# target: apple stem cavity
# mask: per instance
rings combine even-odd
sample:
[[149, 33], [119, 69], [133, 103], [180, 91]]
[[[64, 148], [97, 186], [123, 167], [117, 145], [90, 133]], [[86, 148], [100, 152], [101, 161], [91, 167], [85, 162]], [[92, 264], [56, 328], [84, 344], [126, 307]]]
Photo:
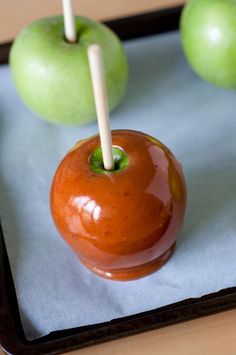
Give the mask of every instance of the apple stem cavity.
[[94, 96], [97, 115], [98, 123], [101, 145], [103, 161], [104, 168], [109, 171], [114, 170], [114, 161], [112, 147], [112, 141], [110, 125], [110, 121], [108, 105], [107, 93], [106, 88], [104, 70], [101, 50], [98, 44], [93, 44], [88, 47], [88, 54], [92, 83]]
[[71, 43], [75, 43], [77, 40], [77, 38], [75, 26], [75, 22], [72, 5], [72, 0], [63, 0], [63, 8], [64, 20], [65, 36], [66, 40]]
[[111, 171], [106, 170], [104, 167], [102, 153], [101, 147], [96, 148], [94, 152], [91, 155], [89, 161], [91, 169], [96, 173], [101, 174], [108, 174], [114, 172], [118, 172], [123, 170], [128, 166], [129, 162], [128, 156], [124, 150], [120, 147], [116, 146], [112, 146], [112, 150], [114, 161], [114, 169]]

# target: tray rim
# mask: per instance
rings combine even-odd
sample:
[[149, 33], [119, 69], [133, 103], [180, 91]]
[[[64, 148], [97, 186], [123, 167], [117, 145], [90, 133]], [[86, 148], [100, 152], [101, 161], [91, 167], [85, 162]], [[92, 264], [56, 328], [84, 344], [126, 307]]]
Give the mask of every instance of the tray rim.
[[[9, 354], [57, 354], [69, 351], [138, 333], [166, 326], [231, 309], [236, 307], [236, 287], [227, 288], [198, 298], [191, 298], [159, 308], [106, 322], [93, 325], [57, 331], [52, 332], [47, 335], [31, 341], [26, 339], [21, 321], [17, 299], [2, 229], [0, 223], [0, 344], [3, 350]], [[128, 40], [170, 31], [177, 30], [182, 6], [175, 7], [128, 16], [105, 22], [111, 29], [117, 33], [122, 40]], [[12, 41], [0, 44], [0, 64], [4, 64], [8, 63], [9, 52]]]

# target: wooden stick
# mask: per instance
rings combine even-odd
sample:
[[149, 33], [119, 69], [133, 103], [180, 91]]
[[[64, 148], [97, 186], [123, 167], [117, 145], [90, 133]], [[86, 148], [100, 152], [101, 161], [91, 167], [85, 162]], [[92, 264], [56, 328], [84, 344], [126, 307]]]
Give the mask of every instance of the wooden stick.
[[73, 13], [72, 4], [72, 0], [63, 0], [63, 5], [64, 21], [65, 33], [65, 37], [67, 40], [67, 41], [72, 43], [76, 42], [77, 39], [75, 25], [75, 21]]
[[97, 115], [101, 144], [103, 160], [104, 168], [107, 170], [114, 170], [114, 161], [112, 151], [112, 142], [110, 126], [110, 122], [108, 104], [104, 72], [101, 50], [99, 46], [95, 44], [88, 46], [88, 53], [90, 69], [92, 81], [94, 95]]

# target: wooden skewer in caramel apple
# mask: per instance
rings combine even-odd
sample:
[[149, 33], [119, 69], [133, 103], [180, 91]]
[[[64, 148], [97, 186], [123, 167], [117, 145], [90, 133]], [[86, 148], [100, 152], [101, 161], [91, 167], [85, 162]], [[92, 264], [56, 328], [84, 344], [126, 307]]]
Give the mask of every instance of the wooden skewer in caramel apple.
[[160, 268], [169, 258], [174, 250], [177, 236], [183, 223], [186, 201], [186, 192], [184, 178], [180, 164], [166, 146], [156, 139], [146, 134], [131, 130], [115, 130], [110, 133], [108, 112], [101, 56], [98, 46], [94, 45], [90, 47], [88, 51], [99, 125], [100, 134], [78, 142], [75, 146], [65, 157], [59, 166], [54, 178], [51, 189], [51, 212], [58, 231], [78, 256], [81, 262], [88, 268], [102, 277], [114, 280], [132, 280], [146, 275]]
[[22, 99], [28, 107], [42, 118], [52, 123], [72, 125], [79, 124], [85, 124], [96, 119], [96, 112], [94, 104], [93, 93], [87, 56], [87, 47], [93, 43], [99, 44], [103, 52], [104, 60], [105, 77], [107, 86], [109, 109], [114, 109], [122, 99], [126, 88], [128, 67], [126, 55], [119, 39], [107, 26], [90, 19], [73, 15], [71, 0], [63, 0], [63, 6], [64, 16], [56, 16], [38, 20], [25, 28], [15, 40], [10, 52], [10, 65], [13, 78], [17, 89]]

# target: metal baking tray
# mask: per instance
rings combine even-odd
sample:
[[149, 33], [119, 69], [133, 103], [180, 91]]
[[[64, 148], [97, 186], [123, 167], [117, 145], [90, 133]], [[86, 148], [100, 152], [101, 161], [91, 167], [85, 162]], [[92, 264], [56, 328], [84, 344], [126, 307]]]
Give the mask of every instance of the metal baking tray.
[[[55, 354], [73, 350], [130, 335], [166, 326], [184, 321], [234, 308], [236, 305], [236, 287], [223, 289], [218, 292], [206, 295], [200, 298], [188, 299], [173, 304], [149, 311], [113, 320], [108, 322], [92, 325], [52, 332], [47, 335], [32, 341], [26, 339], [22, 325], [12, 276], [2, 230], [0, 228], [0, 342], [2, 347], [7, 353], [14, 354]], [[165, 32], [177, 30], [182, 7], [173, 8], [141, 14], [106, 22], [106, 24], [116, 32], [120, 38], [124, 41]], [[8, 56], [11, 43], [5, 43], [0, 45], [0, 64], [4, 64], [8, 62]]]

